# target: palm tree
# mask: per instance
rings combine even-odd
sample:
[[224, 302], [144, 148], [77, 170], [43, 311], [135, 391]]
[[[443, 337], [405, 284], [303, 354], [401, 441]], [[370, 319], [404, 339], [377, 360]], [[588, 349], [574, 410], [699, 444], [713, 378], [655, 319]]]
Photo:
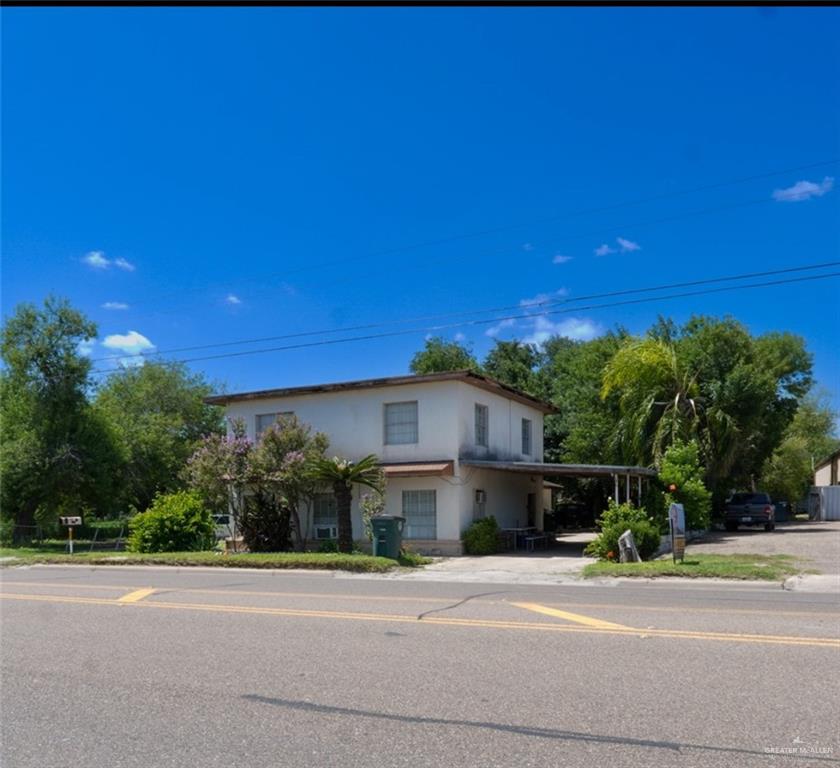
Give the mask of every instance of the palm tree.
[[658, 464], [667, 447], [677, 440], [687, 440], [693, 436], [700, 420], [702, 402], [696, 377], [682, 363], [673, 344], [662, 339], [647, 338], [630, 341], [620, 348], [605, 368], [601, 395], [604, 400], [614, 393], [618, 393], [621, 416], [616, 433], [616, 440], [626, 458], [644, 464], [652, 462]]
[[352, 488], [354, 484], [362, 485], [382, 493], [384, 480], [378, 457], [372, 454], [355, 462], [337, 457], [330, 459], [320, 459], [315, 463], [312, 473], [313, 479], [331, 486], [336, 500], [338, 536], [338, 547], [340, 552], [349, 553], [353, 551], [352, 521], [351, 516]]

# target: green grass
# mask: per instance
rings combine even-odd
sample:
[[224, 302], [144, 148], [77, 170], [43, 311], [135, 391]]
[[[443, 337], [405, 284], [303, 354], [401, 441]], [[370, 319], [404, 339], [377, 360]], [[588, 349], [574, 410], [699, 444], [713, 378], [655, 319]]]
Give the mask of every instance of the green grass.
[[297, 569], [315, 569], [342, 570], [358, 572], [385, 572], [398, 567], [419, 567], [431, 561], [415, 555], [397, 560], [361, 554], [282, 552], [284, 553], [245, 553], [224, 555], [216, 551], [145, 554], [122, 552], [117, 553], [87, 552], [71, 555], [55, 553], [35, 548], [22, 548], [0, 548], [0, 557], [13, 559], [1, 563], [8, 566], [26, 564], [137, 565], [205, 566], [235, 568]]
[[674, 563], [671, 556], [656, 560], [638, 563], [622, 563], [600, 562], [588, 565], [583, 570], [583, 578], [618, 577], [648, 577], [720, 578], [725, 579], [778, 581], [798, 573], [814, 571], [804, 571], [796, 559], [790, 555], [727, 554], [688, 554], [684, 562]]

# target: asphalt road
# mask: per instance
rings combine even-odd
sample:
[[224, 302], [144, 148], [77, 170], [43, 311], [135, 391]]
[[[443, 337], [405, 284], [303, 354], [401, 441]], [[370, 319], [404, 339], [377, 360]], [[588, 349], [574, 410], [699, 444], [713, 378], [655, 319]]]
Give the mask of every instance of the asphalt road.
[[789, 593], [777, 587], [697, 585], [541, 586], [415, 582], [320, 574], [154, 569], [32, 567], [3, 570], [0, 605], [2, 764], [3, 768], [198, 766], [598, 766], [810, 766], [840, 764], [840, 604], [836, 595]]

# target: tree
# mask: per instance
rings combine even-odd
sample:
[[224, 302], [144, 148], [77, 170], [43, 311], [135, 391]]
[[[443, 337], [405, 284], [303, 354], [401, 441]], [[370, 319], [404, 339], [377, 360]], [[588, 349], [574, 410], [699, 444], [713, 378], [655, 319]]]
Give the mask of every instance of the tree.
[[384, 486], [384, 477], [377, 457], [371, 454], [355, 462], [337, 457], [330, 459], [322, 459], [316, 462], [311, 475], [314, 480], [332, 487], [336, 502], [338, 530], [338, 547], [340, 552], [349, 553], [353, 551], [353, 543], [351, 509], [353, 484], [362, 485], [381, 493]]
[[805, 497], [812, 482], [814, 463], [836, 450], [840, 442], [834, 435], [835, 414], [822, 397], [809, 396], [803, 399], [781, 442], [764, 464], [759, 487], [770, 494], [774, 500], [800, 501]]
[[640, 464], [659, 463], [667, 447], [676, 441], [694, 436], [700, 414], [699, 388], [696, 375], [683, 364], [673, 343], [659, 338], [629, 339], [616, 353], [605, 368], [601, 397], [605, 399], [614, 392], [618, 393], [621, 416], [615, 438], [626, 459]]
[[239, 528], [239, 521], [245, 510], [246, 491], [254, 476], [253, 459], [254, 445], [247, 437], [244, 423], [240, 418], [231, 422], [231, 431], [229, 435], [212, 434], [200, 440], [197, 448], [187, 462], [183, 474], [189, 486], [197, 492], [206, 506], [216, 515], [230, 514], [233, 518], [235, 530]]
[[410, 362], [410, 371], [415, 374], [425, 374], [466, 370], [480, 372], [481, 368], [469, 348], [456, 341], [447, 341], [441, 337], [433, 337], [426, 340], [424, 349], [416, 353]]
[[89, 508], [99, 513], [110, 511], [116, 451], [108, 425], [90, 408], [86, 398], [91, 364], [79, 351], [80, 344], [96, 337], [96, 325], [62, 299], [48, 297], [41, 309], [29, 304], [19, 305], [3, 327], [0, 349], [5, 367], [0, 377], [2, 417], [0, 459], [3, 515], [24, 526], [31, 526], [36, 520], [43, 525], [54, 526], [60, 514], [78, 514]]
[[255, 449], [252, 464], [256, 482], [272, 492], [291, 517], [291, 527], [296, 549], [300, 551], [305, 548], [308, 519], [301, 521], [301, 509], [309, 510], [314, 496], [321, 484], [313, 477], [311, 470], [321, 461], [328, 446], [328, 437], [319, 431], [313, 435], [309, 426], [300, 422], [295, 415], [285, 415], [263, 433]]
[[184, 487], [182, 470], [201, 438], [211, 434], [222, 434], [223, 422], [221, 408], [203, 403], [213, 389], [201, 375], [191, 374], [182, 363], [147, 363], [142, 366], [113, 373], [96, 395], [95, 408], [110, 424], [118, 441], [123, 463], [120, 475], [120, 502], [123, 509], [131, 505], [145, 510], [158, 493], [171, 493]]
[[497, 340], [494, 347], [489, 351], [484, 361], [483, 368], [487, 375], [503, 383], [535, 396], [540, 396], [540, 382], [537, 373], [544, 357], [535, 345], [522, 343], [518, 341], [503, 341]]

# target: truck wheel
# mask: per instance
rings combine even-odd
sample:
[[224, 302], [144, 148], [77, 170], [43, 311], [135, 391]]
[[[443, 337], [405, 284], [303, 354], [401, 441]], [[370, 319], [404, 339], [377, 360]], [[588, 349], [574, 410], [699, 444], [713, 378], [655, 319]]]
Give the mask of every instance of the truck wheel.
[[737, 531], [739, 525], [735, 522], [727, 521], [725, 523], [725, 530], [731, 532]]

